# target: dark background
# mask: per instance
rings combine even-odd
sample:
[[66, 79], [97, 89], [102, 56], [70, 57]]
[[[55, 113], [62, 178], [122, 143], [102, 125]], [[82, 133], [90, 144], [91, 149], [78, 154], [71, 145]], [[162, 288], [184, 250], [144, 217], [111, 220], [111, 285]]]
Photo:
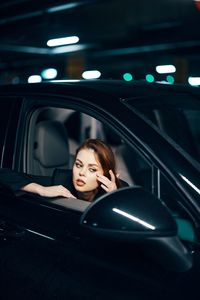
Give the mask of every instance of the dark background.
[[[58, 72], [57, 79], [79, 79], [84, 70], [99, 70], [102, 78], [122, 79], [124, 73], [130, 72], [135, 80], [145, 80], [147, 74], [152, 74], [156, 81], [166, 80], [166, 75], [159, 75], [155, 70], [156, 65], [165, 64], [175, 64], [177, 72], [173, 75], [176, 83], [188, 83], [188, 76], [200, 76], [200, 1], [190, 0], [104, 0], [71, 1], [49, 0], [44, 1], [40, 0], [8, 0], [0, 2], [0, 84], [11, 83], [27, 82], [29, 75], [40, 74], [44, 68], [56, 68]], [[77, 35], [80, 39], [78, 44], [79, 50], [69, 52], [70, 49], [60, 49], [61, 53], [55, 53], [56, 50], [45, 45], [48, 39], [68, 36]]]

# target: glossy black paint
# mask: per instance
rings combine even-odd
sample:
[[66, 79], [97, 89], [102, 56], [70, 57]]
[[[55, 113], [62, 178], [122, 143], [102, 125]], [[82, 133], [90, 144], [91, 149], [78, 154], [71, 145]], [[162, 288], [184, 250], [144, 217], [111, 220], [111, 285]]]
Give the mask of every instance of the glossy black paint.
[[140, 187], [130, 187], [126, 188], [120, 189], [118, 191], [109, 195], [105, 195], [99, 199], [86, 209], [81, 218], [81, 225], [86, 229], [90, 230], [95, 234], [104, 235], [111, 238], [115, 238], [119, 240], [127, 240], [131, 241], [138, 240], [143, 240], [146, 238], [156, 237], [175, 236], [177, 235], [177, 227], [175, 222], [171, 215], [166, 208], [163, 203], [149, 192], [146, 191]]
[[[81, 214], [80, 212], [73, 210], [69, 210], [61, 205], [57, 205], [53, 203], [47, 198], [39, 197], [40, 196], [26, 195], [26, 194], [19, 197], [16, 197], [8, 191], [1, 191], [0, 194], [1, 203], [0, 204], [3, 219], [24, 228], [28, 231], [34, 232], [37, 234], [41, 234], [50, 239], [55, 240], [64, 241], [71, 236], [75, 236], [80, 235], [80, 230], [78, 226]], [[7, 233], [5, 233], [5, 238], [7, 238]]]

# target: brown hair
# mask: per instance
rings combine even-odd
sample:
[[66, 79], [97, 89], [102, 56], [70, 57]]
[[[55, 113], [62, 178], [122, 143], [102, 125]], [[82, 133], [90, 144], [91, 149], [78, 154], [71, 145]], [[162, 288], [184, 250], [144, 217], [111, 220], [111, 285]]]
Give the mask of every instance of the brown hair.
[[109, 172], [109, 170], [112, 170], [115, 176], [117, 188], [118, 187], [120, 186], [119, 180], [116, 175], [116, 163], [114, 154], [110, 146], [108, 145], [103, 141], [99, 139], [86, 139], [80, 146], [76, 151], [76, 157], [78, 153], [78, 152], [83, 149], [93, 149], [100, 163], [103, 170], [104, 176], [109, 177], [107, 178], [111, 179]]

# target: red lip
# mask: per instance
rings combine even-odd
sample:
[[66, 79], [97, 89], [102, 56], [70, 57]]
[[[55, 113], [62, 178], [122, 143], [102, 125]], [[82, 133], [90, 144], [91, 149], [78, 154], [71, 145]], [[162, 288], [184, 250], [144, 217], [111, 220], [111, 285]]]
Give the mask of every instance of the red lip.
[[85, 183], [83, 180], [79, 179], [77, 181], [76, 179], [76, 184], [79, 186], [83, 186]]

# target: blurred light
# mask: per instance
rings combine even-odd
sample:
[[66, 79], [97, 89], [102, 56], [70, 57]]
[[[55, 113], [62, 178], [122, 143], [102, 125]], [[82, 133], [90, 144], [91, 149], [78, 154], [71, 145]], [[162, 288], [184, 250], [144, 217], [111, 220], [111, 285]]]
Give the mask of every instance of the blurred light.
[[133, 78], [132, 74], [128, 73], [124, 73], [126, 74], [123, 74], [123, 78], [125, 81], [129, 81], [133, 80]]
[[91, 71], [86, 71], [82, 73], [82, 77], [85, 79], [96, 79], [100, 77], [101, 75], [101, 73], [97, 70], [89, 70]]
[[31, 75], [28, 79], [28, 83], [37, 83], [42, 81], [42, 79], [40, 75]]
[[12, 84], [16, 84], [20, 83], [20, 78], [18, 76], [14, 76], [16, 77], [12, 78]]
[[175, 81], [173, 76], [169, 75], [166, 77], [167, 81], [168, 82], [172, 84], [175, 82], [173, 81]]
[[78, 42], [79, 40], [80, 39], [76, 36], [73, 36], [69, 37], [65, 37], [61, 38], [51, 39], [47, 41], [47, 45], [50, 47], [60, 46], [63, 45], [74, 44]]
[[57, 70], [53, 68], [50, 68], [46, 69], [41, 72], [41, 76], [45, 79], [52, 79], [56, 78], [57, 74]]
[[147, 74], [145, 78], [146, 78], [146, 81], [151, 83], [155, 81], [153, 80], [155, 80], [153, 75], [151, 74]]
[[167, 81], [164, 80], [160, 81], [156, 81], [157, 83], [162, 84], [171, 84]]
[[48, 13], [52, 13], [64, 10], [75, 8], [77, 5], [78, 7], [78, 3], [71, 3], [67, 4], [59, 5], [52, 7], [48, 8], [47, 11]]
[[79, 45], [71, 45], [56, 47], [52, 49], [51, 50], [51, 54], [56, 54], [67, 53], [79, 51], [89, 48], [87, 47], [89, 46], [83, 45], [77, 44]]
[[191, 85], [196, 86], [200, 85], [200, 77], [189, 77], [188, 79], [188, 83]]
[[195, 2], [197, 10], [200, 10], [200, 0], [195, 0]]
[[51, 82], [58, 83], [67, 83], [70, 82], [68, 83], [73, 82], [80, 82], [80, 79], [62, 79], [58, 80], [51, 80]]
[[156, 66], [156, 70], [159, 74], [172, 73], [176, 72], [176, 69], [174, 65], [158, 65], [160, 66]]

